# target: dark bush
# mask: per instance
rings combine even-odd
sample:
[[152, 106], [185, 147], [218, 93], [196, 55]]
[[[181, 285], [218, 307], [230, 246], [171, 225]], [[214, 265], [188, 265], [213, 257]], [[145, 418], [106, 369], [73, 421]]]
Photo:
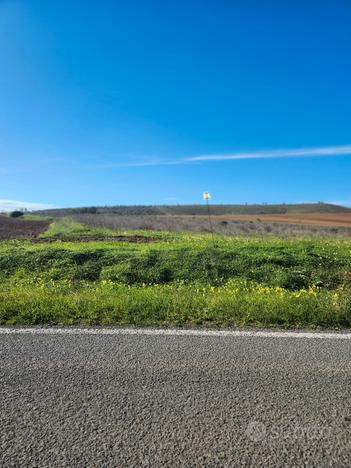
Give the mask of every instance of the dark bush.
[[18, 218], [24, 215], [25, 214], [21, 211], [14, 211], [10, 213], [10, 217], [13, 218]]

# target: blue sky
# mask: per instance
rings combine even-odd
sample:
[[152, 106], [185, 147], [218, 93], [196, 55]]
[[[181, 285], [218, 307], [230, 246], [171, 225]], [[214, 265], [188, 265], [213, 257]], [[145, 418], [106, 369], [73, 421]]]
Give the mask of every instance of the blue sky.
[[24, 204], [66, 206], [129, 204], [201, 203], [203, 190], [212, 191], [214, 203], [267, 203], [324, 201], [351, 204], [351, 27], [351, 2], [347, 0], [320, 1], [218, 0], [136, 1], [88, 0], [0, 0], [0, 209]]

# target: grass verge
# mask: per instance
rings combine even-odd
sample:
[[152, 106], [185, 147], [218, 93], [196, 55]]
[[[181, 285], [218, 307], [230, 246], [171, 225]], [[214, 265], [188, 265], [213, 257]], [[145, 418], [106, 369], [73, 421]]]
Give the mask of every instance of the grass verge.
[[334, 291], [321, 290], [315, 287], [296, 291], [291, 291], [278, 287], [267, 287], [257, 284], [239, 280], [231, 280], [221, 286], [186, 284], [143, 285], [139, 286], [114, 283], [106, 280], [98, 283], [83, 282], [73, 283], [69, 281], [47, 282], [41, 280], [28, 282], [9, 282], [0, 286], [0, 324], [99, 324], [168, 325], [187, 326], [191, 325], [309, 327], [338, 328], [351, 326], [351, 299], [349, 293], [341, 289]]
[[351, 326], [351, 241], [302, 238], [297, 239], [225, 237], [216, 236], [214, 247], [209, 235], [199, 234], [142, 232], [157, 239], [151, 244], [105, 241], [79, 242], [66, 240], [73, 236], [102, 234], [111, 235], [117, 232], [86, 227], [63, 218], [50, 227], [45, 235], [55, 239], [51, 244], [20, 241], [0, 242], [0, 324], [100, 324], [167, 325], [188, 326], [195, 325], [227, 327], [232, 326], [302, 327], [341, 328]]

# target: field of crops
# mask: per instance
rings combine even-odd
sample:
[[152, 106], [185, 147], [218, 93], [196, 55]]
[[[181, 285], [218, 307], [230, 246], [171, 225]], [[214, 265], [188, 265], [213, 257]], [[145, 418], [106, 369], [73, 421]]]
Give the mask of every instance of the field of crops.
[[285, 239], [273, 236], [239, 237], [215, 235], [214, 243], [209, 234], [144, 231], [117, 232], [106, 228], [88, 227], [63, 217], [52, 224], [48, 230], [36, 239], [0, 241], [0, 323], [5, 324], [110, 324], [163, 325], [318, 327], [338, 328], [351, 326], [351, 241], [308, 237]]

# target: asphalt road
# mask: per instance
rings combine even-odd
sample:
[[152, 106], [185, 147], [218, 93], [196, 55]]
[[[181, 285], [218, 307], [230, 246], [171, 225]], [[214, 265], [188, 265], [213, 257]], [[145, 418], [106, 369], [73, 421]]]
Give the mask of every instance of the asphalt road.
[[37, 467], [118, 467], [141, 466], [150, 467], [283, 466], [350, 467], [351, 461], [351, 339], [331, 339], [243, 336], [209, 336], [62, 334], [28, 334], [0, 334], [0, 466]]

